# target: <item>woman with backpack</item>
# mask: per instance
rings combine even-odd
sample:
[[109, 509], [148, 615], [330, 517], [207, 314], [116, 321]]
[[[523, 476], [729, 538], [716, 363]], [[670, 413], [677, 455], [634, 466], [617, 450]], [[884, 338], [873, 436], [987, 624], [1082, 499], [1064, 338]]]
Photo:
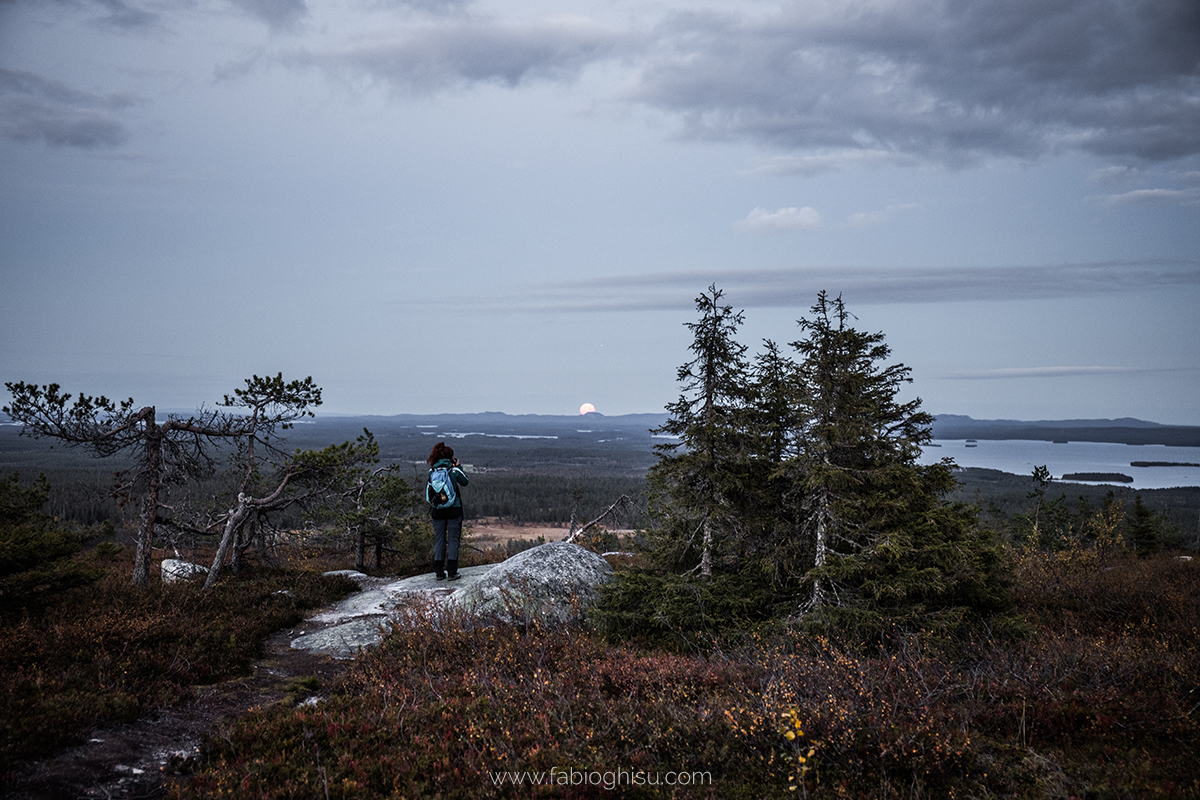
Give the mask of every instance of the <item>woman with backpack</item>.
[[461, 493], [458, 487], [467, 485], [470, 481], [454, 456], [453, 450], [443, 442], [439, 442], [434, 447], [427, 461], [430, 467], [426, 495], [427, 502], [430, 506], [435, 537], [434, 548], [434, 567], [437, 581], [448, 578], [456, 581], [459, 577], [457, 568], [463, 516]]

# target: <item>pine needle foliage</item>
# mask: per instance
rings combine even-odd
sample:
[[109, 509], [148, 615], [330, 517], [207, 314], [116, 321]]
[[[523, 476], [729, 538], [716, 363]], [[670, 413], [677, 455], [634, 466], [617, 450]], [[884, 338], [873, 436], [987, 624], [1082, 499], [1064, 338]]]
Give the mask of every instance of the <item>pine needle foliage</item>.
[[87, 533], [66, 525], [42, 511], [50, 494], [50, 485], [43, 475], [30, 485], [22, 483], [19, 473], [0, 479], [0, 608], [14, 604], [28, 604], [68, 588], [85, 584], [95, 580], [99, 573], [71, 557], [83, 549]]
[[[901, 391], [911, 380], [909, 367], [893, 362], [884, 334], [858, 331], [842, 300], [820, 292], [809, 316], [798, 321], [803, 337], [790, 344], [790, 355], [769, 339], [753, 361], [734, 337], [744, 317], [721, 303], [723, 293], [714, 286], [695, 300], [701, 320], [691, 324], [693, 358], [679, 369], [682, 397], [667, 408], [672, 418], [661, 430], [680, 439], [659, 449], [659, 462], [651, 471], [653, 561], [658, 572], [618, 576], [600, 605], [599, 616], [611, 634], [679, 636], [679, 631], [733, 630], [749, 619], [779, 619], [858, 642], [879, 640], [883, 631], [923, 628], [950, 635], [964, 623], [1002, 610], [1008, 603], [1000, 541], [978, 521], [977, 509], [945, 499], [956, 486], [949, 458], [933, 465], [920, 465], [921, 446], [930, 440], [933, 417], [920, 409], [921, 399], [901, 400]], [[736, 595], [736, 604], [719, 601]]]
[[700, 321], [685, 324], [694, 334], [690, 350], [694, 357], [678, 369], [677, 380], [683, 386], [679, 399], [667, 406], [671, 418], [655, 433], [677, 437], [678, 441], [657, 446], [658, 461], [649, 473], [651, 506], [660, 523], [654, 531], [658, 559], [682, 570], [712, 576], [715, 561], [722, 560], [738, 523], [739, 467], [744, 459], [745, 437], [738, 421], [746, 404], [745, 377], [747, 371], [746, 348], [734, 339], [744, 315], [721, 303], [723, 292], [713, 285], [695, 300]]

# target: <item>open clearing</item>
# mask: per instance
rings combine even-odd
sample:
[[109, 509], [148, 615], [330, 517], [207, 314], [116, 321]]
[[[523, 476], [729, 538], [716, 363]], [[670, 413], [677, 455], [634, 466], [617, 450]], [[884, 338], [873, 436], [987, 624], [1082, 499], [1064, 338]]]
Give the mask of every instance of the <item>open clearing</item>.
[[517, 540], [532, 540], [542, 536], [546, 542], [563, 540], [569, 532], [567, 525], [523, 524], [503, 522], [496, 518], [481, 518], [464, 522], [464, 526], [472, 531], [472, 540], [478, 544], [501, 543]]

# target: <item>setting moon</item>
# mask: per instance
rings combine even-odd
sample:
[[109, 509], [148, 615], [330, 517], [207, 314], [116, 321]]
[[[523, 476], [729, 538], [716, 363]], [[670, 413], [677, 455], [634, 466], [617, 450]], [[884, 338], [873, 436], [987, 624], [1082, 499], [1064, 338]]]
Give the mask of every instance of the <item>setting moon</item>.
[[591, 403], [585, 403], [580, 406], [579, 413], [583, 415], [596, 412], [595, 406]]

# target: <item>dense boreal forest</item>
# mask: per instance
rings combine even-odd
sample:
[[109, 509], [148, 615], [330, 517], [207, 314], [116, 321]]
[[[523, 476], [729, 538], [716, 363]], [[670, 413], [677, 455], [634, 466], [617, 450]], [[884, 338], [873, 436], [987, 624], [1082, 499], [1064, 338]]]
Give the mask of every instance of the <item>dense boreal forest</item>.
[[[665, 415], [646, 415], [646, 420], [618, 418], [617, 442], [597, 442], [591, 437], [564, 435], [552, 442], [473, 436], [450, 441], [464, 456], [473, 477], [466, 512], [469, 517], [498, 517], [514, 523], [569, 524], [573, 508], [582, 516], [600, 511], [623, 494], [642, 499], [641, 511], [628, 513], [622, 527], [637, 528], [648, 524], [644, 509], [646, 473], [654, 462], [654, 440], [649, 428], [664, 423]], [[130, 509], [122, 509], [114, 498], [115, 473], [131, 465], [121, 458], [98, 459], [83, 451], [20, 435], [19, 425], [0, 425], [0, 476], [18, 473], [29, 481], [44, 473], [51, 487], [46, 511], [57, 517], [88, 525], [112, 519], [118, 526]], [[420, 433], [413, 420], [429, 423], [430, 429], [483, 428], [493, 432], [511, 430], [511, 417], [502, 414], [500, 424], [481, 425], [477, 419], [455, 425], [444, 415], [409, 419], [386, 417], [321, 418], [287, 435], [289, 448], [318, 447], [355, 437], [368, 427], [380, 442], [382, 463], [396, 464], [411, 486], [419, 486], [424, 478], [424, 462], [434, 434]], [[1074, 508], [1081, 497], [1096, 508], [1111, 491], [1128, 506], [1139, 494], [1147, 506], [1162, 513], [1186, 543], [1200, 533], [1200, 487], [1143, 490], [1055, 481], [1048, 493]], [[959, 485], [948, 496], [987, 510], [993, 523], [1002, 526], [1024, 510], [1034, 485], [1030, 477], [980, 468], [957, 468], [953, 474]], [[196, 479], [189, 490], [198, 498], [220, 494], [220, 477]], [[573, 418], [552, 418], [572, 434], [582, 423]], [[284, 521], [299, 527], [303, 515], [289, 514]], [[547, 431], [544, 417], [531, 430]], [[600, 424], [593, 418], [583, 425]]]
[[[583, 628], [475, 621], [426, 607], [328, 686], [305, 685], [289, 701], [250, 712], [209, 741], [201, 761], [180, 765], [167, 790], [176, 798], [629, 796], [634, 797], [1076, 797], [1198, 796], [1200, 577], [1191, 555], [1200, 547], [1200, 488], [1141, 491], [1052, 481], [1044, 466], [1025, 477], [917, 460], [935, 420], [900, 391], [911, 379], [880, 333], [862, 332], [840, 299], [821, 294], [786, 346], [768, 340], [754, 353], [737, 339], [743, 320], [713, 285], [697, 299], [689, 355], [677, 373], [680, 394], [663, 415], [624, 418], [446, 417], [314, 418], [322, 394], [312, 381], [254, 376], [207, 411], [179, 414], [22, 383], [6, 384], [14, 400], [4, 409], [22, 426], [0, 426], [0, 704], [11, 710], [0, 727], [0, 766], [5, 780], [27, 760], [82, 740], [91, 730], [194, 697], [198, 686], [248, 672], [266, 636], [353, 587], [325, 570], [350, 567], [399, 576], [427, 570], [431, 537], [422, 495], [427, 452], [435, 441], [451, 441], [469, 470], [468, 518], [564, 524], [587, 520], [625, 496], [611, 532], [582, 541], [612, 554], [615, 573]], [[175, 554], [213, 564], [203, 585], [150, 580], [152, 563]], [[531, 784], [553, 768], [581, 769], [599, 782]], [[471, 548], [465, 564], [501, 560], [513, 550]], [[321, 703], [299, 702], [320, 688]]]

